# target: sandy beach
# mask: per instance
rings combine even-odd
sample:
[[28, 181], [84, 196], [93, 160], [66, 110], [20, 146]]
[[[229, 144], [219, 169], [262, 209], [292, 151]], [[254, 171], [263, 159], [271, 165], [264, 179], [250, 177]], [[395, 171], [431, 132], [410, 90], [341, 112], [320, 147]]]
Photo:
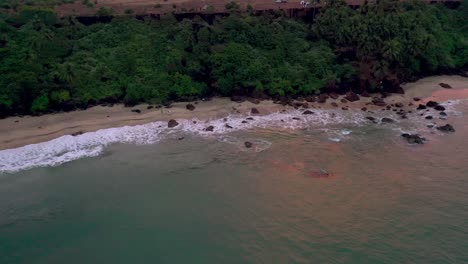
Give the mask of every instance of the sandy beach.
[[[90, 132], [112, 127], [133, 126], [158, 121], [167, 121], [171, 119], [186, 119], [197, 118], [201, 120], [207, 120], [223, 118], [231, 114], [239, 113], [248, 115], [253, 107], [258, 108], [260, 116], [294, 108], [290, 106], [285, 106], [268, 101], [263, 101], [257, 104], [247, 101], [240, 103], [232, 101], [228, 98], [214, 98], [208, 101], [174, 103], [171, 108], [157, 108], [147, 109], [148, 105], [144, 104], [129, 108], [122, 105], [114, 105], [113, 107], [97, 106], [81, 111], [50, 114], [38, 116], [11, 117], [0, 120], [0, 149], [9, 149], [46, 141], [65, 135]], [[457, 76], [437, 76], [422, 79], [416, 82], [403, 85], [406, 94], [394, 94], [384, 99], [387, 104], [402, 103], [405, 110], [413, 110], [419, 102], [413, 102], [414, 97], [420, 97], [422, 103], [430, 100], [443, 101], [468, 98], [468, 78]], [[341, 96], [336, 99], [329, 98], [326, 103], [308, 103], [309, 108], [337, 108], [360, 109], [365, 106], [369, 112], [383, 108], [371, 104], [372, 97], [362, 97], [359, 101], [342, 103]], [[185, 108], [188, 103], [194, 104], [195, 108], [192, 112]], [[439, 83], [449, 84], [452, 88], [448, 89], [442, 88]], [[139, 109], [141, 113], [131, 111]], [[410, 105], [411, 101], [415, 105]]]

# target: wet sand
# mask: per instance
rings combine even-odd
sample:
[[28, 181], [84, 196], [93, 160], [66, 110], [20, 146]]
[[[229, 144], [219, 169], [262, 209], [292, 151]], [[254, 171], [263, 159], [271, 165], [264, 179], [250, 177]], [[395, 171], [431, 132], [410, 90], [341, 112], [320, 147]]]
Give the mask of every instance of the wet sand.
[[[262, 101], [259, 105], [247, 101], [240, 103], [234, 102], [227, 98], [215, 98], [209, 101], [190, 102], [196, 107], [193, 112], [186, 109], [187, 102], [175, 103], [171, 108], [147, 109], [148, 105], [144, 104], [129, 108], [119, 104], [112, 107], [100, 106], [93, 107], [83, 111], [51, 114], [39, 116], [12, 117], [0, 120], [0, 149], [8, 149], [46, 141], [68, 134], [91, 132], [106, 128], [138, 125], [158, 121], [167, 121], [171, 119], [186, 119], [197, 118], [203, 120], [219, 119], [237, 113], [248, 115], [253, 107], [259, 109], [260, 115], [264, 115], [284, 110], [292, 109], [292, 107], [275, 104], [271, 101]], [[424, 103], [429, 100], [440, 101], [468, 98], [468, 78], [457, 76], [436, 76], [422, 79], [416, 82], [404, 85], [405, 95], [396, 94], [385, 98], [385, 102], [389, 104], [400, 102], [404, 104], [404, 109], [410, 110], [418, 106], [416, 101], [413, 106], [407, 106], [416, 97], [420, 97]], [[383, 108], [369, 104], [373, 98], [367, 97], [355, 102], [341, 103], [342, 95], [337, 100], [328, 99], [326, 103], [308, 103], [310, 108], [335, 108], [331, 103], [336, 102], [339, 108], [347, 106], [350, 110], [365, 107], [371, 111]], [[438, 83], [448, 83], [452, 89], [443, 89]], [[131, 112], [137, 108], [141, 113]]]

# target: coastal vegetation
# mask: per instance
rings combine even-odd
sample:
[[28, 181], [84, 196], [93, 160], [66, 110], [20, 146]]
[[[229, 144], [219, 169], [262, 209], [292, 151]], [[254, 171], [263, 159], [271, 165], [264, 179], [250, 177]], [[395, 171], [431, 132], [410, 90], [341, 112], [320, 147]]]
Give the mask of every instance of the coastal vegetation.
[[375, 1], [354, 9], [339, 1], [331, 0], [311, 22], [286, 17], [282, 12], [265, 12], [260, 15], [250, 11], [244, 12], [235, 3], [229, 5], [229, 14], [222, 16], [197, 15], [192, 18], [177, 19], [173, 14], [158, 18], [132, 16], [130, 9], [127, 16], [112, 17], [112, 10], [99, 10], [95, 23], [85, 24], [72, 17], [58, 19], [51, 8], [40, 6], [23, 6], [15, 12], [0, 12], [0, 116], [15, 114], [36, 114], [87, 107], [94, 104], [121, 102], [131, 105], [142, 102], [161, 104], [176, 100], [186, 100], [215, 95], [229, 96], [238, 95], [262, 97], [288, 97], [303, 96], [331, 90], [377, 91], [398, 89], [400, 82], [413, 79], [423, 75], [454, 71], [468, 66], [468, 8], [465, 2], [456, 9], [450, 9], [442, 5], [430, 5], [415, 1]]

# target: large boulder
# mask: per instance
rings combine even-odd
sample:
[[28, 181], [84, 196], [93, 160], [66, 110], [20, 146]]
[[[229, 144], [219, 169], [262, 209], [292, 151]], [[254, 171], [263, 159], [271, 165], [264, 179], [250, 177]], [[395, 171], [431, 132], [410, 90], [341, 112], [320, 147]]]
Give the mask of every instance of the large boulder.
[[430, 101], [426, 103], [426, 106], [432, 108], [433, 108], [439, 105], [437, 102], [433, 101]]
[[351, 102], [357, 101], [361, 99], [360, 98], [356, 93], [350, 91], [350, 92], [347, 93], [345, 97], [345, 99], [346, 99]]
[[187, 104], [186, 107], [187, 110], [192, 111], [196, 108], [195, 107], [193, 104]]
[[172, 119], [168, 121], [168, 128], [172, 128], [180, 124], [176, 121], [177, 120]]
[[381, 119], [381, 122], [384, 123], [394, 123], [395, 121], [394, 120], [390, 118], [385, 117]]

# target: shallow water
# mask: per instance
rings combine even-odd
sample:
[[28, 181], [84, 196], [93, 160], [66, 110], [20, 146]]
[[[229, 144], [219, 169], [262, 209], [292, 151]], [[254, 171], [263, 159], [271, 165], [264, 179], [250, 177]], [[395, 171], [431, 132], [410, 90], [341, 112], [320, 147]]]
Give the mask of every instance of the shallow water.
[[[51, 158], [57, 154], [56, 142], [22, 149], [0, 152], [4, 173], [0, 175], [0, 263], [303, 263], [468, 263], [468, 150], [466, 140], [468, 133], [468, 104], [465, 100], [452, 108], [448, 122], [455, 126], [456, 134], [443, 134], [425, 127], [430, 121], [415, 116], [394, 124], [372, 124], [363, 120], [361, 112], [340, 114], [323, 122], [314, 117], [291, 121], [295, 113], [259, 118], [234, 132], [202, 133], [201, 129], [210, 123], [221, 129], [224, 120], [190, 126], [188, 120], [183, 128], [173, 132], [163, 131], [153, 138], [148, 125], [136, 131], [111, 130], [118, 139], [102, 145], [102, 136], [90, 133], [75, 138], [63, 137], [58, 162]], [[95, 149], [98, 156], [78, 159], [58, 166], [35, 168], [12, 173], [13, 169], [34, 159], [34, 152], [47, 165], [59, 164], [73, 150], [85, 152]], [[424, 146], [409, 146], [398, 136], [402, 131], [419, 132], [429, 140]], [[228, 122], [240, 125], [241, 118], [231, 117]], [[244, 141], [251, 141], [254, 146], [251, 150], [244, 147]], [[122, 134], [132, 139], [122, 141]], [[137, 145], [128, 142], [153, 144]], [[29, 154], [30, 160], [21, 160]]]

